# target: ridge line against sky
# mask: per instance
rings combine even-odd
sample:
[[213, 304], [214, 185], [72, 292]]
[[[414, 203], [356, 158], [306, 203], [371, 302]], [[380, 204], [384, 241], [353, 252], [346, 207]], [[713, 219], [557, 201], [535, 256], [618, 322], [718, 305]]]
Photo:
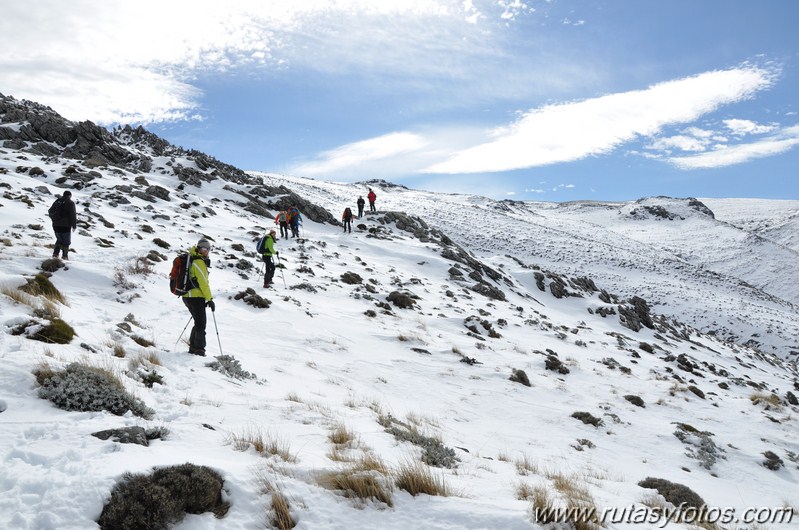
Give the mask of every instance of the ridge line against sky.
[[339, 181], [381, 178], [421, 189], [475, 193], [491, 197], [561, 201], [578, 199], [617, 200], [653, 195], [799, 199], [799, 185], [793, 179], [799, 158], [799, 120], [795, 107], [799, 40], [791, 22], [799, 19], [799, 4], [777, 0], [720, 0], [629, 3], [618, 0], [396, 0], [378, 3], [364, 0], [242, 0], [231, 6], [204, 0], [122, 2], [118, 0], [40, 0], [30, 5], [6, 1], [0, 19], [0, 93], [45, 104], [71, 120], [91, 120], [102, 125], [140, 124], [177, 145], [197, 149], [242, 168]]

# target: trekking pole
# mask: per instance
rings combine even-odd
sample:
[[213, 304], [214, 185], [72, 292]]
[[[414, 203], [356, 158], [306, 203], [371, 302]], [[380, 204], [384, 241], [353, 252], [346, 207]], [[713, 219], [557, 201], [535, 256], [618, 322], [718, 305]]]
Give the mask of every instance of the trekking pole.
[[284, 288], [287, 288], [283, 272], [283, 269], [284, 267], [282, 263], [279, 255], [277, 255], [279, 267], [280, 268], [281, 276], [282, 279], [284, 284]]
[[212, 311], [212, 314], [214, 322], [217, 337], [219, 346], [220, 353], [220, 357], [223, 354], [221, 345], [221, 341], [220, 339], [214, 311]]
[[193, 318], [191, 315], [187, 323], [176, 342], [173, 348], [174, 351], [176, 349], [178, 344], [186, 330], [188, 326], [191, 322]]

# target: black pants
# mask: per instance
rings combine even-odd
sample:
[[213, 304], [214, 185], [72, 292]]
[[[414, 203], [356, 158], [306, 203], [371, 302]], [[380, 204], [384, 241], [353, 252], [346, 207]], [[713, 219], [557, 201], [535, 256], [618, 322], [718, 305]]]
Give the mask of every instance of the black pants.
[[370, 200], [369, 206], [370, 204], [370, 211], [375, 212], [376, 210], [375, 206], [375, 202], [371, 201]]
[[71, 243], [71, 227], [53, 227], [56, 239], [56, 242], [54, 246], [53, 255], [56, 258], [61, 251], [63, 259], [68, 259], [69, 247]]
[[351, 234], [351, 219], [346, 219], [343, 221], [344, 225], [344, 232], [347, 232], [349, 227], [349, 231]]
[[363, 205], [359, 205], [358, 208], [358, 218], [361, 218], [363, 215], [364, 206]]
[[264, 285], [272, 282], [276, 268], [273, 256], [263, 255], [262, 258], [265, 264]]
[[293, 223], [290, 225], [291, 227], [292, 236], [296, 238], [300, 237], [299, 223], [297, 222], [298, 223]]
[[205, 350], [206, 344], [206, 325], [207, 321], [205, 308], [206, 302], [203, 297], [183, 297], [183, 303], [189, 310], [193, 319], [194, 324], [191, 331], [189, 343], [190, 347], [190, 351]]
[[289, 236], [289, 232], [288, 223], [286, 222], [281, 222], [279, 223], [280, 229], [280, 236], [283, 238], [288, 238]]

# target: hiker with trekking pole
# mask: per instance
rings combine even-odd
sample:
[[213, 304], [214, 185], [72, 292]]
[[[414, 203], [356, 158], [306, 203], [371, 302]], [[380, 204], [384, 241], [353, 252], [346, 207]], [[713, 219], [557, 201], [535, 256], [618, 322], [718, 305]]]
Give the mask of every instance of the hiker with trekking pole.
[[191, 289], [182, 296], [182, 301], [189, 311], [194, 322], [189, 339], [189, 353], [200, 356], [205, 356], [206, 340], [206, 326], [207, 322], [206, 307], [210, 307], [212, 312], [215, 313], [215, 305], [211, 291], [208, 276], [208, 268], [210, 264], [209, 254], [211, 249], [211, 243], [204, 238], [198, 241], [197, 245], [191, 248], [188, 253], [190, 257], [187, 275]]
[[264, 279], [263, 288], [269, 288], [272, 282], [276, 267], [272, 256], [279, 256], [279, 252], [275, 251], [274, 246], [276, 239], [276, 231], [272, 229], [267, 234], [261, 238], [256, 246], [256, 251], [259, 253], [264, 264]]

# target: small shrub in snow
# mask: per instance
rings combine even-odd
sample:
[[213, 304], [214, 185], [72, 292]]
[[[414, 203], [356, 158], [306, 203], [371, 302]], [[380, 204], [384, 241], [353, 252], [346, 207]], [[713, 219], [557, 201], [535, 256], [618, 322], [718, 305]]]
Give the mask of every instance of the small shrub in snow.
[[65, 299], [62, 293], [56, 288], [45, 274], [39, 272], [35, 277], [28, 279], [26, 284], [19, 288], [22, 291], [35, 296], [43, 296], [48, 299], [64, 304], [65, 303]]
[[654, 489], [670, 503], [676, 507], [683, 509], [688, 508], [700, 509], [705, 505], [705, 501], [696, 493], [688, 487], [678, 483], [671, 482], [665, 479], [649, 477], [637, 483], [641, 488]]
[[694, 385], [690, 385], [686, 388], [694, 394], [702, 399], [705, 399], [705, 395], [703, 391]]
[[228, 355], [222, 355], [215, 357], [216, 360], [206, 364], [206, 366], [227, 376], [236, 379], [256, 379], [255, 375], [247, 371], [242, 368], [239, 361], [232, 356]]
[[532, 386], [528, 377], [524, 370], [516, 369], [512, 369], [512, 373], [508, 380], [522, 384], [528, 387]]
[[114, 530], [167, 529], [184, 518], [186, 514], [196, 514], [212, 512], [218, 517], [224, 517], [230, 505], [222, 500], [223, 479], [217, 472], [207, 467], [187, 463], [182, 465], [157, 469], [150, 475], [126, 473], [111, 491], [110, 499], [103, 508], [98, 523], [102, 530]]
[[642, 398], [638, 396], [634, 395], [625, 395], [624, 398], [626, 400], [632, 404], [639, 407], [644, 408], [645, 408], [645, 404]]
[[55, 318], [49, 323], [41, 328], [30, 336], [31, 339], [47, 343], [64, 344], [70, 343], [75, 334], [74, 329], [61, 319]]
[[356, 273], [352, 272], [346, 272], [340, 276], [341, 282], [352, 285], [357, 284], [361, 284], [363, 280], [361, 276]]
[[456, 456], [454, 450], [443, 445], [441, 441], [435, 438], [423, 435], [415, 429], [411, 428], [406, 424], [390, 416], [381, 418], [380, 424], [386, 427], [387, 432], [399, 440], [411, 442], [423, 449], [422, 461], [431, 466], [451, 469], [456, 467], [459, 460]]
[[765, 459], [761, 464], [768, 469], [775, 471], [781, 468], [784, 463], [782, 459], [777, 455], [773, 452], [768, 450], [762, 453]]
[[570, 416], [581, 421], [585, 424], [591, 425], [595, 427], [601, 426], [604, 422], [600, 419], [587, 412], [575, 412]]
[[570, 370], [564, 365], [556, 355], [549, 355], [545, 361], [545, 369], [555, 371], [563, 375], [569, 374]]
[[247, 290], [237, 293], [234, 297], [235, 300], [242, 300], [249, 305], [258, 308], [269, 308], [272, 302], [262, 297], [256, 293], [254, 289], [250, 288], [245, 289]]
[[681, 442], [687, 446], [687, 450], [686, 455], [697, 460], [702, 468], [709, 470], [714, 465], [717, 460], [726, 458], [723, 454], [724, 450], [716, 445], [712, 439], [713, 433], [699, 430], [687, 424], [677, 423], [678, 429], [673, 433]]
[[419, 297], [407, 292], [393, 291], [387, 296], [387, 301], [391, 302], [395, 306], [404, 309], [412, 309], [415, 303], [414, 299]]
[[154, 414], [153, 410], [127, 392], [120, 381], [107, 371], [73, 362], [64, 371], [55, 372], [48, 368], [36, 370], [35, 374], [41, 386], [38, 392], [39, 397], [50, 401], [59, 408], [71, 411], [100, 411], [105, 410], [117, 415], [122, 415], [130, 411], [135, 415], [148, 419]]

